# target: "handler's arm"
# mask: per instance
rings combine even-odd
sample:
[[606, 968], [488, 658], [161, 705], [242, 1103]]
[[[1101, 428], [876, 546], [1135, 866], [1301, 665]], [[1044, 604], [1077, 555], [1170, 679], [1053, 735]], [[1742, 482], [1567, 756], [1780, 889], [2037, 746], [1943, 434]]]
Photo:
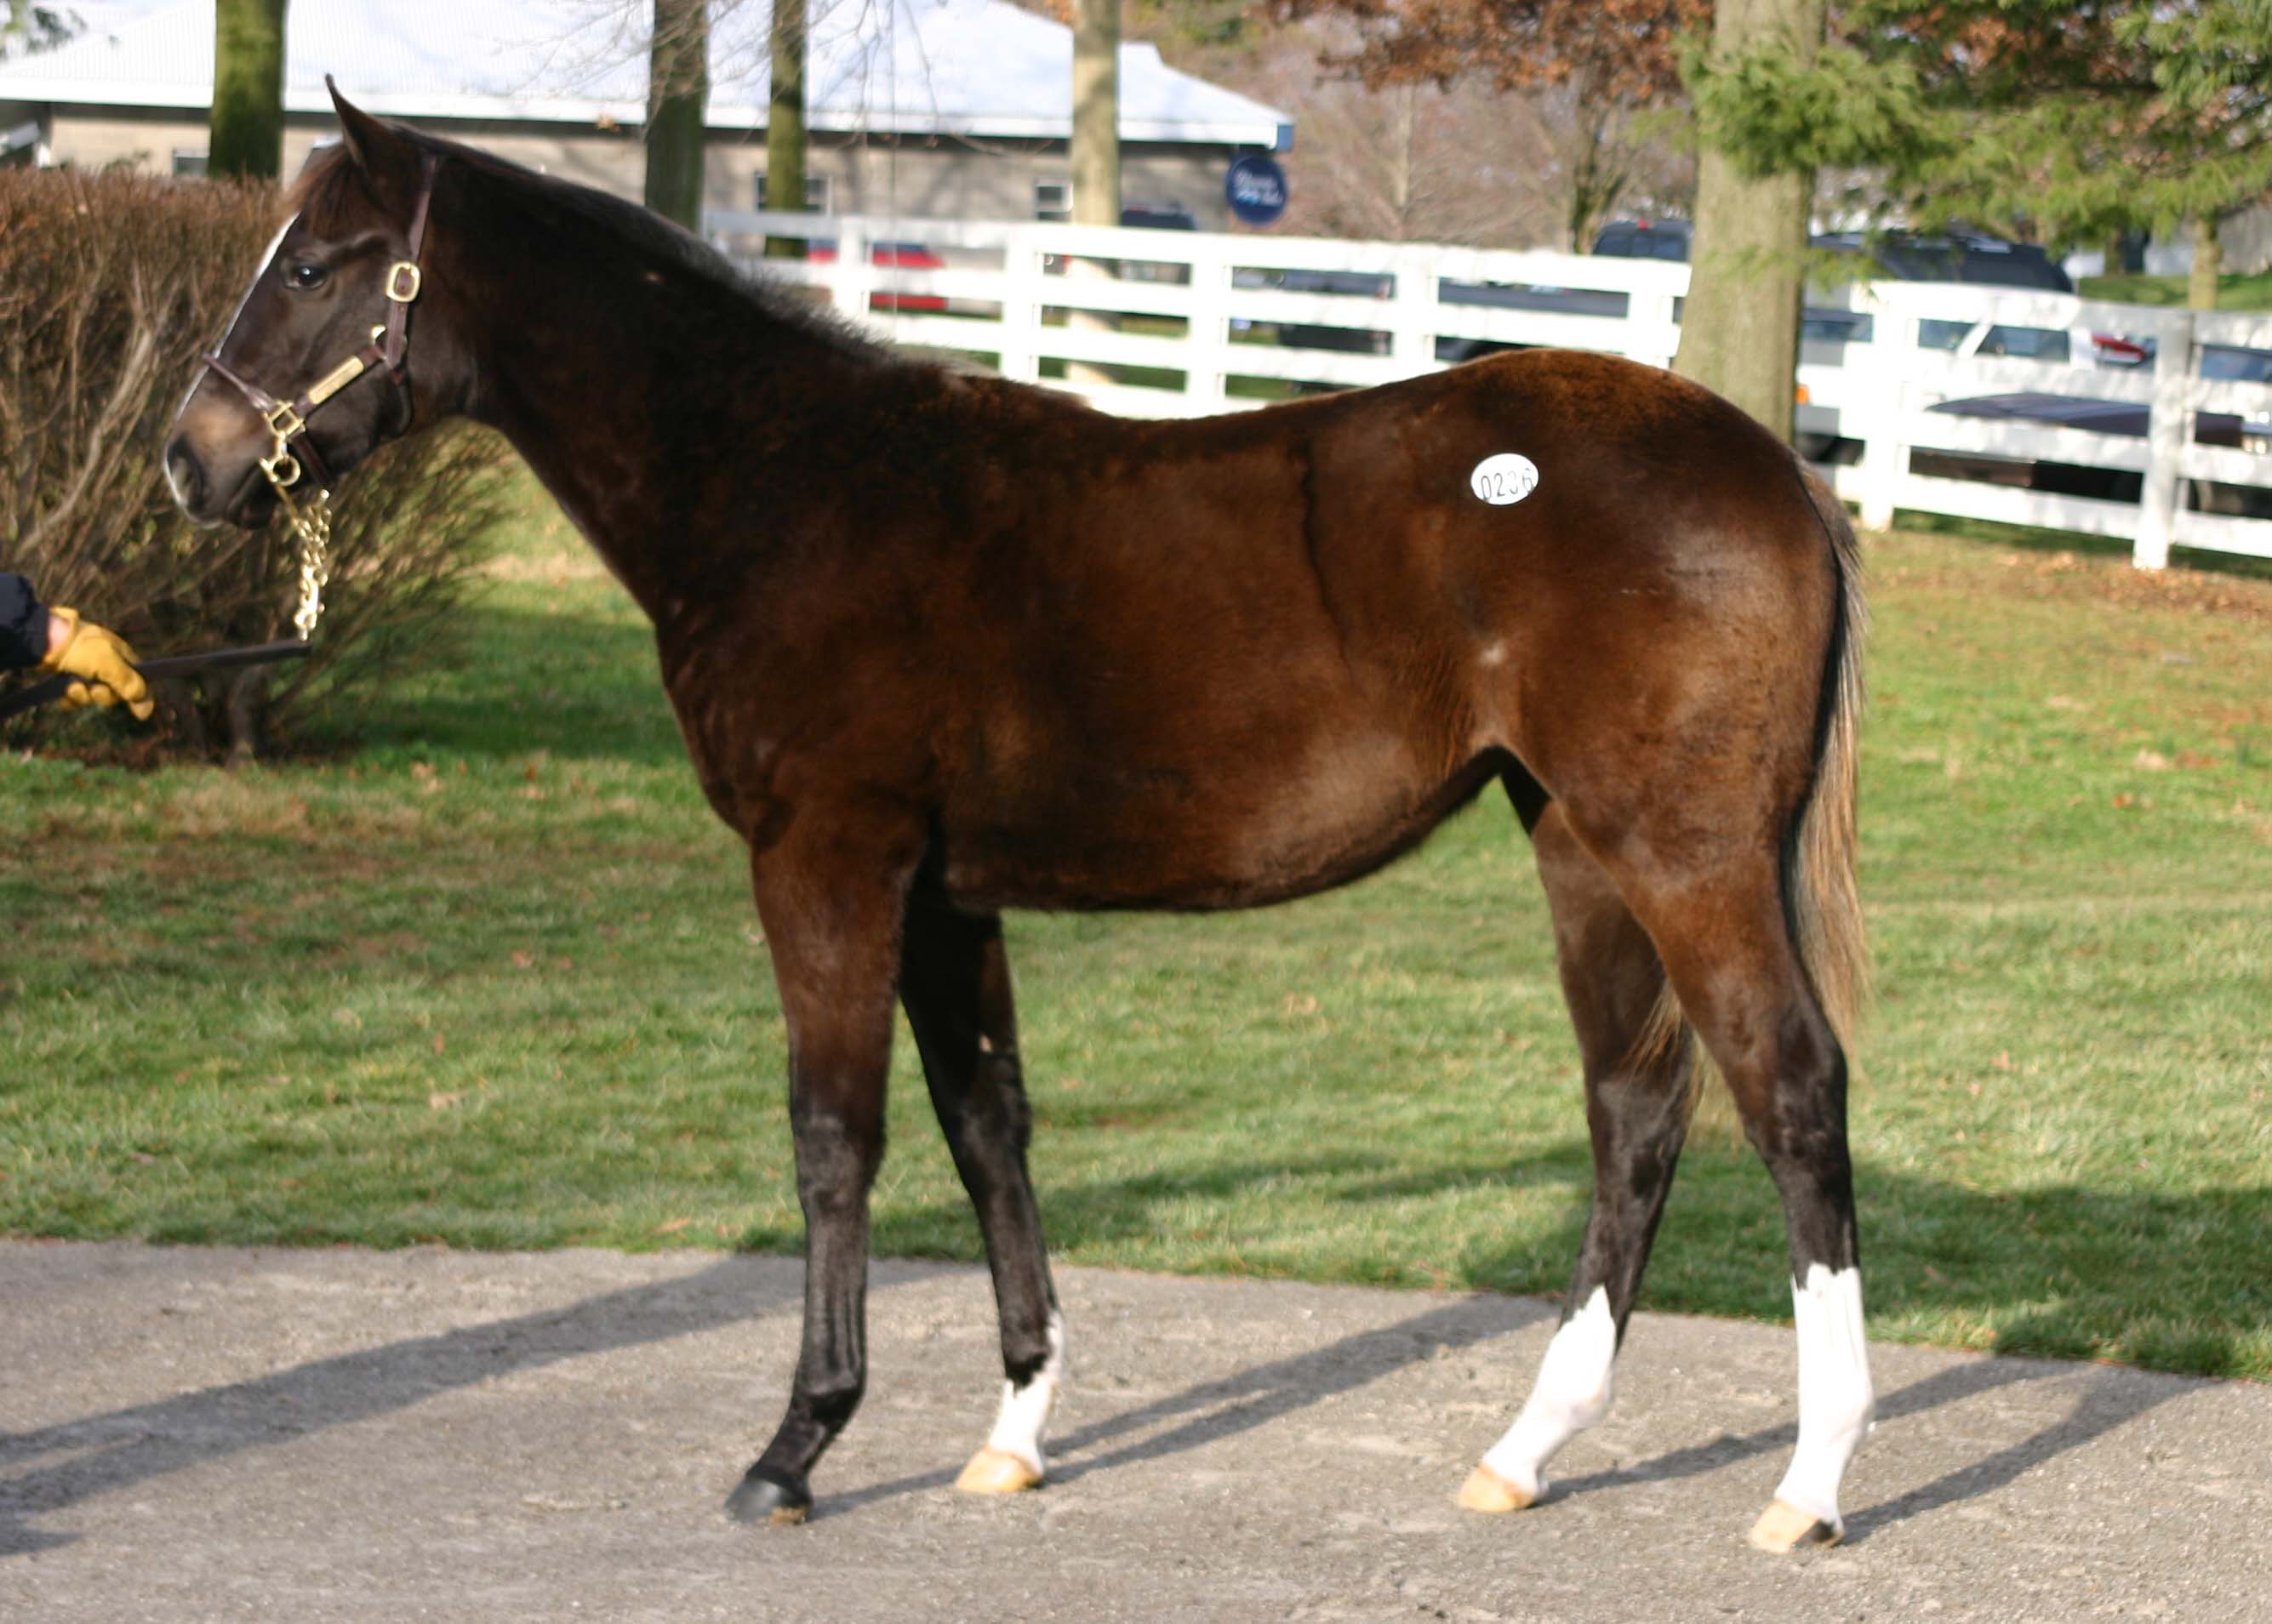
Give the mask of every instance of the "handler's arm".
[[51, 638], [49, 612], [37, 598], [30, 582], [21, 576], [0, 571], [0, 669], [19, 668], [40, 664], [49, 652]]

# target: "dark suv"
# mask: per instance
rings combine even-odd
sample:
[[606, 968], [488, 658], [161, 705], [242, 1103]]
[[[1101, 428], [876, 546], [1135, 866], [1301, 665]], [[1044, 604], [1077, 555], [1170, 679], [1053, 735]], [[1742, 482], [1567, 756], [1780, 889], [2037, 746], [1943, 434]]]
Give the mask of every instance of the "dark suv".
[[1591, 251], [1598, 256], [1648, 258], [1685, 263], [1690, 257], [1692, 227], [1688, 221], [1674, 220], [1656, 220], [1640, 219], [1615, 221], [1599, 230]]

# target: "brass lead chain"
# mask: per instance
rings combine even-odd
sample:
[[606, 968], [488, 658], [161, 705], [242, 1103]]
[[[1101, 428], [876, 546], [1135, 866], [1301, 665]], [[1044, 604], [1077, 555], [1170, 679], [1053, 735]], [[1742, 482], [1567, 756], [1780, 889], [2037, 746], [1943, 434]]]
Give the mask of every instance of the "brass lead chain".
[[300, 570], [299, 600], [292, 622], [302, 641], [310, 641], [324, 611], [323, 592], [330, 578], [329, 543], [332, 525], [328, 490], [318, 490], [304, 506], [294, 500], [289, 488], [300, 480], [300, 462], [290, 455], [286, 441], [280, 435], [272, 455], [259, 463], [289, 520], [298, 541]]

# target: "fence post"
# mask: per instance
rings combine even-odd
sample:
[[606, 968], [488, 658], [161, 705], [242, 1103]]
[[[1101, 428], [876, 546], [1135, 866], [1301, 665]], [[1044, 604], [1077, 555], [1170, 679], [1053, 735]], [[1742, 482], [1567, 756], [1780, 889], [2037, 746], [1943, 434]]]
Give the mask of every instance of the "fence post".
[[876, 324], [869, 308], [869, 294], [873, 282], [865, 220], [842, 217], [837, 222], [836, 260], [830, 283], [831, 300], [838, 315], [865, 329]]
[[1229, 257], [1211, 249], [1206, 255], [1194, 257], [1189, 266], [1192, 301], [1188, 318], [1187, 343], [1189, 351], [1185, 394], [1192, 404], [1209, 412], [1221, 412], [1227, 403], [1226, 377], [1229, 365], [1229, 314], [1232, 268]]
[[1393, 257], [1394, 287], [1390, 318], [1390, 354], [1402, 376], [1438, 370], [1434, 338], [1439, 321], [1437, 256], [1426, 248], [1401, 248]]
[[2166, 567], [2179, 509], [2181, 485], [2179, 463], [2192, 438], [2192, 381], [2195, 371], [2194, 314], [2186, 309], [2168, 314], [2159, 326], [2148, 436], [2148, 462], [2141, 495], [2139, 525], [2134, 549], [2134, 565], [2143, 570]]
[[1867, 360], [1859, 369], [1868, 387], [1848, 389], [1852, 402], [1841, 407], [1842, 421], [1850, 411], [1862, 418], [1855, 436], [1865, 446], [1858, 520], [1865, 529], [1882, 530], [1891, 526], [1906, 466], [1905, 417], [1909, 401], [1905, 379], [1917, 355], [1917, 317], [1902, 304], [1881, 294], [1864, 301], [1872, 307], [1872, 331]]
[[1002, 331], [999, 370], [1003, 376], [1025, 383], [1038, 382], [1041, 317], [1043, 302], [1043, 254], [1028, 227], [1016, 227], [1010, 231], [1004, 245], [1004, 283], [1001, 316]]

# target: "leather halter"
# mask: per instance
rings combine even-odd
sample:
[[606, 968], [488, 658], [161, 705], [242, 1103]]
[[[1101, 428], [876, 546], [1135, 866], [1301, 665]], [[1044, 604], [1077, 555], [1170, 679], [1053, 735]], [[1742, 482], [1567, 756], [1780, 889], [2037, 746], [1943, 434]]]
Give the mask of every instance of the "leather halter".
[[200, 361], [235, 388], [258, 413], [276, 441], [274, 450], [262, 463], [263, 469], [280, 493], [297, 482], [303, 462], [322, 488], [333, 481], [311, 438], [295, 447], [293, 443], [307, 433], [309, 418], [315, 410], [367, 372], [381, 366], [409, 406], [407, 360], [410, 308], [422, 291], [422, 246], [438, 157], [430, 152], [422, 155], [420, 185], [407, 235], [408, 257], [389, 265], [384, 287], [387, 306], [385, 324], [371, 329], [371, 342], [321, 376], [290, 401], [281, 400], [243, 376], [214, 354], [203, 354]]

